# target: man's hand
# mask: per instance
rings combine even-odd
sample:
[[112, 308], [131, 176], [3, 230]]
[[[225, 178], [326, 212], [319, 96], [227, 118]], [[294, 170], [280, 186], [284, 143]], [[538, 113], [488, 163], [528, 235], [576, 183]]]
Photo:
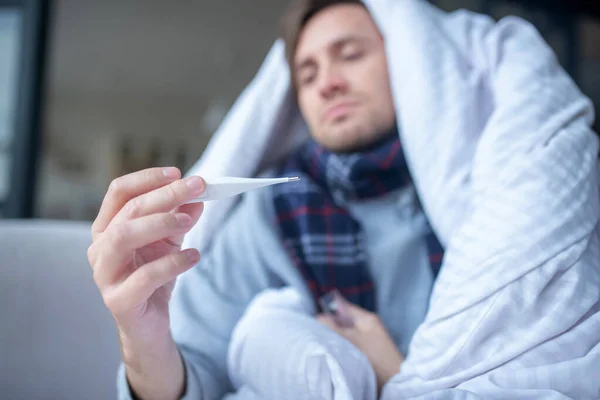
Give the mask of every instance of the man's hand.
[[332, 316], [324, 314], [319, 315], [317, 319], [324, 324], [348, 340], [367, 356], [375, 372], [379, 391], [380, 391], [390, 378], [400, 372], [400, 366], [404, 359], [402, 355], [397, 348], [378, 316], [346, 301], [344, 307], [354, 322], [353, 327], [342, 327], [336, 324]]
[[184, 367], [176, 346], [170, 335], [168, 304], [177, 276], [194, 266], [199, 261], [199, 252], [194, 249], [182, 251], [180, 247], [184, 236], [198, 220], [202, 212], [202, 203], [180, 205], [202, 193], [206, 184], [201, 178], [193, 177], [182, 180], [180, 172], [177, 168], [152, 168], [120, 177], [112, 182], [103, 201], [100, 211], [92, 226], [92, 244], [88, 250], [88, 258], [93, 271], [94, 279], [108, 308], [117, 324], [123, 358], [130, 383], [137, 395], [145, 400], [153, 398], [178, 398], [184, 386]]

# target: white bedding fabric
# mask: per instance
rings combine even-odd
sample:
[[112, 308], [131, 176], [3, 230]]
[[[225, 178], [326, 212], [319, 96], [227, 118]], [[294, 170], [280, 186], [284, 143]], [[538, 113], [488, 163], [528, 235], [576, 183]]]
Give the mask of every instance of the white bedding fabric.
[[252, 302], [234, 330], [228, 353], [228, 374], [237, 392], [230, 399], [243, 400], [291, 399], [298, 400], [377, 400], [377, 386], [375, 374], [367, 358], [353, 345], [314, 319], [314, 310], [309, 299], [303, 298], [297, 290], [291, 287], [280, 289], [269, 289], [259, 294]]
[[[518, 18], [505, 18], [497, 23], [484, 16], [466, 12], [444, 13], [422, 0], [372, 0], [366, 2], [384, 35], [401, 140], [417, 189], [434, 230], [446, 248], [444, 263], [432, 295], [429, 313], [413, 338], [409, 354], [400, 373], [385, 386], [382, 399], [564, 399], [600, 399], [600, 207], [597, 163], [598, 139], [590, 128], [594, 118], [594, 108], [559, 65], [554, 54], [532, 26]], [[208, 176], [255, 176], [261, 168], [283, 155], [307, 132], [290, 95], [288, 73], [281, 42], [276, 42], [257, 75], [229, 113], [202, 158], [190, 172]], [[235, 202], [231, 201], [208, 203], [202, 220], [186, 238], [185, 245], [204, 249]]]

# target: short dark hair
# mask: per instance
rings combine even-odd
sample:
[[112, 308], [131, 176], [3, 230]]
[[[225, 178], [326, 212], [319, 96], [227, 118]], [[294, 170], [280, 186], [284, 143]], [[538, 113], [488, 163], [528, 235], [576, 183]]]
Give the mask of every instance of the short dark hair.
[[298, 40], [303, 28], [310, 19], [316, 14], [327, 7], [339, 4], [355, 4], [365, 6], [361, 0], [293, 0], [288, 7], [281, 18], [279, 26], [280, 36], [283, 40], [285, 45], [285, 55], [289, 66], [293, 84], [295, 85], [293, 62]]

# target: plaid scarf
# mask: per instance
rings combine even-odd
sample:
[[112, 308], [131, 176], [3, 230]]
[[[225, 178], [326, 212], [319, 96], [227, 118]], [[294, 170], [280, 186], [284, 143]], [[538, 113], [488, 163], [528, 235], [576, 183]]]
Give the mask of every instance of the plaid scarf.
[[[411, 181], [397, 131], [392, 134], [372, 148], [360, 153], [338, 154], [326, 150], [311, 139], [282, 166], [281, 176], [298, 176], [302, 179], [298, 183], [272, 186], [274, 203], [280, 235], [285, 248], [307, 283], [317, 305], [320, 297], [335, 288], [350, 301], [370, 311], [375, 311], [375, 288], [369, 272], [365, 237], [358, 222], [352, 217], [345, 206], [348, 201], [361, 200], [382, 196], [404, 186]], [[432, 232], [426, 235], [430, 264], [435, 276], [439, 272], [444, 251]]]

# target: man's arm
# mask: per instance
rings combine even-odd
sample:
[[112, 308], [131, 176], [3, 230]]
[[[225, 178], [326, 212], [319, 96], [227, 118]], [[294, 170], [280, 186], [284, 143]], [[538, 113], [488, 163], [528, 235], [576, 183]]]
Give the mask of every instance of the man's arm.
[[[265, 288], [281, 285], [283, 279], [294, 281], [294, 271], [286, 271], [286, 263], [276, 263], [283, 272], [283, 276], [271, 268], [269, 253], [273, 256], [273, 260], [277, 260], [278, 249], [271, 249], [276, 240], [262, 194], [257, 192], [247, 195], [214, 238], [210, 247], [203, 253], [199, 262], [194, 268], [179, 276], [169, 305], [171, 334], [175, 348], [170, 348], [168, 357], [158, 358], [151, 352], [139, 352], [147, 359], [139, 361], [152, 368], [160, 368], [166, 371], [168, 377], [171, 373], [165, 365], [177, 367], [176, 362], [182, 360], [181, 366], [185, 369], [186, 382], [182, 391], [183, 399], [219, 399], [232, 388], [227, 375], [226, 357], [232, 330], [254, 296]], [[121, 365], [118, 380], [119, 399], [134, 399], [132, 376], [126, 362]], [[170, 360], [173, 364], [162, 364], [165, 359]], [[157, 359], [161, 359], [161, 365], [153, 364]]]

